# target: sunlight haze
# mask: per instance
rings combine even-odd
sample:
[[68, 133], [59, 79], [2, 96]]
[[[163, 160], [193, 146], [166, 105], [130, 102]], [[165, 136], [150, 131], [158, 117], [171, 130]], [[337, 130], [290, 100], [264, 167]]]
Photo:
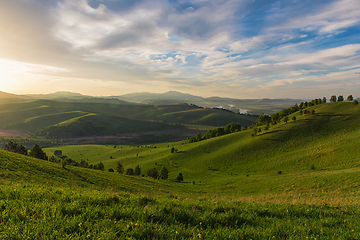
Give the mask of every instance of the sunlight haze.
[[217, 96], [236, 98], [315, 98], [337, 94], [358, 96], [360, 73], [360, 5], [359, 0], [295, 1], [276, 0], [266, 1], [234, 0], [212, 1], [187, 0], [183, 1], [143, 0], [130, 1], [92, 0], [3, 0], [0, 9], [0, 91], [18, 94], [64, 91], [78, 92], [85, 95], [102, 96], [118, 95], [135, 92], [149, 92], [160, 93], [172, 90], [205, 97]]

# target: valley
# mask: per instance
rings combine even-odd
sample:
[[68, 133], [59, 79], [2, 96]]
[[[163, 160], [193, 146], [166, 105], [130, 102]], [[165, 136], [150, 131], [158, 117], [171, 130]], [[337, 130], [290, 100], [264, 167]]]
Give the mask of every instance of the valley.
[[[324, 103], [303, 108], [312, 114], [306, 114], [295, 111], [287, 115], [288, 120], [282, 119], [268, 126], [249, 122], [242, 123], [241, 130], [205, 139], [205, 132], [226, 126], [225, 120], [249, 121], [251, 116], [232, 113], [219, 109], [206, 109], [191, 105], [141, 106], [75, 103], [42, 100], [12, 105], [0, 105], [3, 127], [10, 131], [32, 131], [33, 137], [20, 143], [34, 144], [37, 140], [49, 157], [48, 161], [0, 150], [1, 197], [0, 204], [2, 211], [0, 228], [9, 230], [0, 233], [3, 238], [29, 235], [33, 238], [49, 237], [54, 238], [96, 239], [100, 237], [108, 239], [132, 238], [139, 239], [224, 239], [262, 239], [266, 238], [289, 239], [319, 238], [323, 239], [342, 238], [355, 239], [359, 237], [359, 187], [360, 181], [359, 140], [360, 128], [357, 122], [359, 115], [359, 106], [351, 102]], [[129, 121], [129, 128], [110, 135], [103, 128], [100, 134], [82, 135], [77, 132], [64, 141], [52, 138], [60, 126], [67, 126], [63, 138], [68, 130], [81, 128], [81, 124], [88, 122], [95, 128], [101, 119], [90, 120], [93, 115], [107, 120], [102, 124], [112, 131], [119, 125], [125, 126]], [[168, 170], [168, 179], [154, 178], [147, 175], [154, 169], [160, 173], [164, 167]], [[138, 166], [141, 172], [139, 176], [125, 174]], [[181, 135], [198, 136], [200, 131], [201, 139], [195, 142]], [[123, 168], [123, 173], [116, 172], [120, 163]], [[176, 181], [180, 172], [184, 181]], [[40, 134], [48, 130], [47, 138]], [[95, 169], [101, 162], [103, 169]], [[74, 163], [86, 164], [82, 168]], [[170, 142], [171, 137], [180, 138]], [[61, 151], [61, 155], [53, 156]]]

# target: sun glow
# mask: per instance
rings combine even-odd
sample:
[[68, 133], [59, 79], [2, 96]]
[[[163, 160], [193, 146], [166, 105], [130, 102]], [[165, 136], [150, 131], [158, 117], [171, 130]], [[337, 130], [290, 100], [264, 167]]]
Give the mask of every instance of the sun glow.
[[5, 61], [0, 60], [0, 90], [3, 91], [9, 91], [13, 86], [16, 82], [16, 80], [12, 70], [10, 66], [4, 62]]

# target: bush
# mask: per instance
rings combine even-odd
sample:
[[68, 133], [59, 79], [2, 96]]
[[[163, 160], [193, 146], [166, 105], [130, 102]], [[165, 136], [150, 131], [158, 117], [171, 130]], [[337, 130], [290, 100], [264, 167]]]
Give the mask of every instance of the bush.
[[166, 167], [162, 167], [160, 174], [161, 178], [164, 179], [168, 179], [168, 171]]
[[126, 171], [126, 175], [134, 175], [134, 169], [132, 168], [128, 168]]
[[104, 165], [101, 161], [99, 164], [98, 163], [96, 168], [99, 170], [102, 170], [103, 172], [104, 168]]
[[122, 164], [119, 162], [117, 164], [117, 169], [116, 169], [118, 173], [123, 174], [124, 173], [124, 169]]
[[46, 154], [39, 145], [37, 145], [37, 144], [33, 146], [29, 151], [29, 155], [36, 158], [44, 160], [48, 160], [48, 156]]
[[22, 145], [18, 145], [17, 143], [10, 141], [8, 142], [10, 143], [5, 144], [5, 150], [12, 152], [21, 154], [26, 155], [28, 155], [28, 152], [26, 148]]
[[177, 183], [178, 182], [182, 182], [183, 181], [183, 177], [182, 173], [181, 174], [180, 172], [176, 178]]
[[110, 172], [114, 172], [113, 168], [111, 168], [107, 170]]
[[154, 178], [155, 179], [157, 179], [159, 175], [159, 174], [156, 168], [154, 168], [149, 170], [148, 169], [147, 176]]
[[141, 169], [138, 164], [135, 168], [134, 174], [137, 176], [140, 176], [141, 174]]

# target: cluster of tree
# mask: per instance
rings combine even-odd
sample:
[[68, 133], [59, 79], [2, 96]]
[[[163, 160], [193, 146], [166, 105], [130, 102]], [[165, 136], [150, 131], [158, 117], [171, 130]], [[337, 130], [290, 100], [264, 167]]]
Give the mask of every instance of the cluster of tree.
[[[330, 99], [330, 102], [342, 102], [344, 101], [344, 97], [341, 95], [340, 95], [337, 97], [336, 95], [332, 95]], [[354, 99], [352, 95], [350, 95], [347, 97], [347, 101], [349, 102], [352, 102]], [[356, 99], [355, 101], [357, 101]]]
[[[147, 172], [147, 176], [151, 177], [155, 179], [168, 179], [168, 176], [169, 172], [167, 168], [163, 166], [160, 171], [160, 174], [159, 172], [156, 168], [150, 169]], [[124, 169], [123, 165], [119, 162], [117, 164], [117, 172], [121, 174], [124, 174], [124, 171], [126, 175], [139, 176], [141, 175], [141, 169], [139, 165], [136, 166], [135, 169], [131, 168], [127, 168], [125, 172]]]
[[[266, 131], [270, 128], [270, 124], [275, 125], [282, 120], [285, 124], [286, 123], [290, 120], [289, 119], [288, 115], [299, 111], [299, 114], [311, 115], [315, 114], [315, 110], [312, 109], [311, 111], [306, 109], [305, 108], [320, 104], [326, 103], [326, 97], [321, 98], [323, 99], [320, 98], [312, 100], [308, 102], [302, 102], [298, 105], [297, 103], [293, 106], [282, 110], [269, 116], [270, 115], [261, 115], [256, 122], [253, 127], [254, 133], [252, 136], [254, 136], [262, 132], [262, 130], [260, 126], [264, 126], [264, 130]], [[291, 119], [295, 122], [296, 118], [294, 115]]]
[[5, 144], [5, 148], [3, 148], [7, 151], [8, 151], [20, 154], [27, 155], [28, 155], [28, 151], [25, 146], [21, 145], [19, 145], [16, 143], [12, 141], [9, 141], [9, 142]]
[[209, 139], [214, 137], [221, 136], [227, 134], [236, 132], [241, 131], [241, 124], [239, 123], [230, 123], [223, 127], [219, 127], [212, 130], [210, 130], [202, 136], [201, 137], [201, 133], [199, 133], [195, 136], [191, 137], [188, 137], [188, 139], [190, 143], [197, 142], [202, 140]]
[[5, 144], [5, 150], [8, 151], [12, 152], [29, 156], [40, 159], [47, 160], [48, 160], [48, 156], [46, 154], [39, 145], [36, 144], [28, 151], [25, 146], [17, 144], [16, 142], [10, 141], [9, 142]]
[[159, 174], [158, 170], [156, 168], [150, 169], [147, 171], [147, 176], [151, 177], [155, 179], [168, 179], [168, 176], [169, 172], [167, 168], [166, 167], [162, 167]]

